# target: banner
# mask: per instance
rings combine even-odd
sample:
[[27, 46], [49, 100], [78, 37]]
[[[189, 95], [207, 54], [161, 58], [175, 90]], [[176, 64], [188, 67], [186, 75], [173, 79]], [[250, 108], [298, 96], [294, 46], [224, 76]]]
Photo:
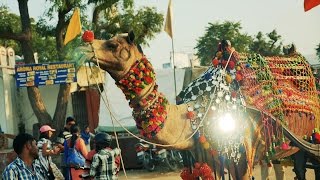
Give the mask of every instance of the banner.
[[38, 86], [44, 85], [63, 84], [68, 83], [77, 82], [76, 75], [75, 63], [71, 62], [61, 62], [57, 63], [36, 64], [16, 65], [15, 68], [15, 75], [16, 83], [17, 87], [21, 87]]

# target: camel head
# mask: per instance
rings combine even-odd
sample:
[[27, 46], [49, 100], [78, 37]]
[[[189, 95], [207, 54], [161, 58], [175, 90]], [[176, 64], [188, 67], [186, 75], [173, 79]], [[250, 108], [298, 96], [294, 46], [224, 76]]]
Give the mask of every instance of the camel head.
[[139, 45], [136, 45], [134, 41], [135, 36], [133, 32], [130, 32], [126, 34], [121, 34], [114, 37], [108, 40], [94, 40], [92, 43], [92, 47], [95, 53], [95, 57], [91, 60], [96, 64], [102, 69], [106, 71], [116, 80], [120, 79], [127, 73], [134, 62], [141, 59], [143, 55], [142, 51]]

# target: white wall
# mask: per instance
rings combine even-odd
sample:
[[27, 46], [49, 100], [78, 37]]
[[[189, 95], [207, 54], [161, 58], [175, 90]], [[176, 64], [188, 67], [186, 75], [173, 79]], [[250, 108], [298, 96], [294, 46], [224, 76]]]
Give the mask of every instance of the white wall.
[[1, 127], [4, 132], [13, 134], [17, 132], [16, 124], [13, 119], [17, 118], [16, 117], [16, 113], [14, 110], [14, 103], [13, 99], [14, 93], [14, 89], [15, 85], [12, 80], [14, 79], [14, 69], [13, 69], [15, 61], [15, 56], [14, 52], [12, 48], [7, 48], [7, 49], [1, 46], [0, 47], [0, 73], [1, 79], [0, 77], [1, 85], [0, 89], [1, 93], [0, 96], [2, 100], [1, 101], [3, 105], [0, 110], [2, 115], [1, 114], [2, 117], [0, 121]]
[[[20, 121], [24, 122], [26, 126], [26, 130], [28, 133], [32, 133], [32, 128], [33, 124], [38, 122], [37, 118], [33, 112], [28, 96], [27, 92], [27, 88], [23, 87], [24, 88], [18, 88], [17, 91], [17, 102], [20, 101], [18, 102], [20, 103], [16, 103], [17, 113], [19, 114], [23, 114], [21, 118], [17, 119], [17, 123]], [[43, 100], [47, 110], [49, 114], [53, 117], [56, 105], [58, 92], [59, 90], [59, 85], [49, 85], [47, 86], [39, 86], [39, 89]], [[67, 111], [67, 116], [72, 115], [73, 115], [72, 106], [71, 96], [70, 95]]]
[[3, 97], [4, 93], [3, 79], [3, 75], [1, 73], [0, 76], [0, 97], [1, 95], [0, 102], [0, 124], [3, 132], [7, 131], [6, 115], [5, 112], [5, 102]]

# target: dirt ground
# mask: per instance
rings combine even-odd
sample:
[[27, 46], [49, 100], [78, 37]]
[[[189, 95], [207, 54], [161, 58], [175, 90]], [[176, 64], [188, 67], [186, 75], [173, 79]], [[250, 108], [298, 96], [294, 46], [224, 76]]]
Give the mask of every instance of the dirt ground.
[[[127, 177], [127, 179], [122, 170], [119, 175], [119, 180], [127, 180], [125, 179], [132, 180], [177, 180], [181, 179], [180, 176], [180, 171], [172, 172], [168, 170], [163, 169], [159, 169], [154, 172], [149, 172], [146, 170], [142, 169], [138, 169], [132, 170], [126, 170]], [[295, 176], [291, 166], [286, 167], [286, 179], [289, 180], [293, 180]], [[306, 178], [306, 180], [313, 180], [315, 179], [313, 170], [311, 169], [307, 169]], [[261, 180], [260, 169], [258, 165], [254, 170], [253, 174], [256, 180]], [[275, 177], [274, 171], [272, 171], [272, 177], [269, 178], [272, 180], [276, 180]], [[226, 179], [228, 179], [228, 177], [226, 174]]]

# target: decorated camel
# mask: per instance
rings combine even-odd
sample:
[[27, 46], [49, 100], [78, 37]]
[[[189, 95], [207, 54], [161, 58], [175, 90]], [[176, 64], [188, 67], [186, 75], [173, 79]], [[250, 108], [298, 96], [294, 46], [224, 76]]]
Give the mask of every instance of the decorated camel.
[[[214, 179], [211, 168], [216, 172], [215, 177], [219, 178], [224, 172], [224, 167], [227, 167], [235, 179], [249, 179], [252, 175], [253, 164], [262, 159], [269, 162], [273, 159], [284, 158], [296, 152], [301, 148], [319, 157], [318, 146], [302, 139], [312, 135], [312, 131], [317, 127], [320, 116], [319, 111], [319, 103], [311, 70], [309, 66], [301, 56], [294, 54], [290, 57], [273, 57], [265, 58], [259, 55], [248, 55], [238, 54], [231, 46], [230, 42], [222, 41], [210, 68], [186, 87], [179, 95], [178, 100], [179, 105], [171, 104], [167, 101], [166, 97], [158, 91], [153, 67], [144, 55], [140, 47], [134, 43], [134, 33], [123, 35], [118, 35], [108, 40], [93, 40], [88, 47], [80, 47], [77, 51], [77, 58], [90, 60], [109, 73], [124, 94], [130, 105], [137, 127], [145, 138], [153, 142], [166, 145], [170, 148], [202, 152], [195, 156], [198, 163], [191, 164], [193, 168], [184, 170], [180, 176], [184, 179], [193, 179], [200, 176], [204, 179]], [[291, 141], [294, 147], [288, 146]]]

